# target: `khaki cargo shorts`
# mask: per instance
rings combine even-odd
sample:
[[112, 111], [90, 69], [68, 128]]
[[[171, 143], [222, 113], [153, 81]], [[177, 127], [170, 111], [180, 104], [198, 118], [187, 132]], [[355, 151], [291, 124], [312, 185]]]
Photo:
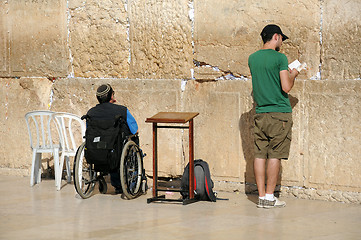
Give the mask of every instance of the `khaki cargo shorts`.
[[272, 112], [270, 113], [263, 113], [255, 114], [254, 119], [255, 154], [255, 158], [269, 159], [273, 158], [282, 159], [288, 159], [290, 147], [293, 121], [292, 120], [292, 113], [284, 113]]

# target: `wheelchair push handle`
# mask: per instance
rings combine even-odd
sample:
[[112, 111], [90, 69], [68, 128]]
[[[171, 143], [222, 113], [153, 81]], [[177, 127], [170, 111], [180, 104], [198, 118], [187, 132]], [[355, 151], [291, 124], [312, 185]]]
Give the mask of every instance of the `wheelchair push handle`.
[[86, 120], [90, 118], [90, 116], [86, 114], [87, 115], [83, 115], [81, 118], [81, 120], [87, 119]]
[[[116, 115], [114, 118], [114, 127], [117, 127], [118, 124], [124, 123], [126, 122], [122, 117], [121, 115]], [[83, 119], [87, 120], [91, 119], [91, 118], [87, 113], [85, 116], [84, 114], [81, 118], [81, 120], [85, 120]]]

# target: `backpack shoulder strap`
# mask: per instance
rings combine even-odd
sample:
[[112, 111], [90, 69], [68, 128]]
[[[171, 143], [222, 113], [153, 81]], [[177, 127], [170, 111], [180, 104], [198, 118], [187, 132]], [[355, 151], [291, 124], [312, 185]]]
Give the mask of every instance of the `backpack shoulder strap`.
[[199, 160], [195, 160], [194, 163], [195, 166], [198, 165], [202, 167], [205, 175], [205, 186], [207, 194], [209, 198], [212, 202], [216, 202], [216, 197], [212, 189], [213, 187], [213, 183], [211, 179], [209, 167], [207, 162], [206, 162], [201, 159], [197, 159]]

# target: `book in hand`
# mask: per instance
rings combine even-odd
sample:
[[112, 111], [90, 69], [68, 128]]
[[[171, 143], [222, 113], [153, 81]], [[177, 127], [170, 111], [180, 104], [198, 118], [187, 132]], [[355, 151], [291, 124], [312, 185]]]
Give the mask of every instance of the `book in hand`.
[[287, 66], [292, 70], [292, 69], [296, 69], [299, 72], [304, 69], [306, 69], [307, 65], [305, 62], [301, 64], [298, 60], [296, 60], [294, 61]]

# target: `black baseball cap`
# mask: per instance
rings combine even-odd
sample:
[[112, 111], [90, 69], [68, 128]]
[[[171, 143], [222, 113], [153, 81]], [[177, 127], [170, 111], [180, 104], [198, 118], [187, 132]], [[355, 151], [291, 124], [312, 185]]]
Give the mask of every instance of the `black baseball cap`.
[[280, 27], [274, 24], [268, 24], [270, 25], [265, 26], [262, 31], [261, 34], [262, 38], [263, 37], [269, 34], [276, 34], [274, 33], [281, 34], [282, 36], [282, 40], [284, 41], [288, 39], [290, 39], [284, 34], [283, 34]]

